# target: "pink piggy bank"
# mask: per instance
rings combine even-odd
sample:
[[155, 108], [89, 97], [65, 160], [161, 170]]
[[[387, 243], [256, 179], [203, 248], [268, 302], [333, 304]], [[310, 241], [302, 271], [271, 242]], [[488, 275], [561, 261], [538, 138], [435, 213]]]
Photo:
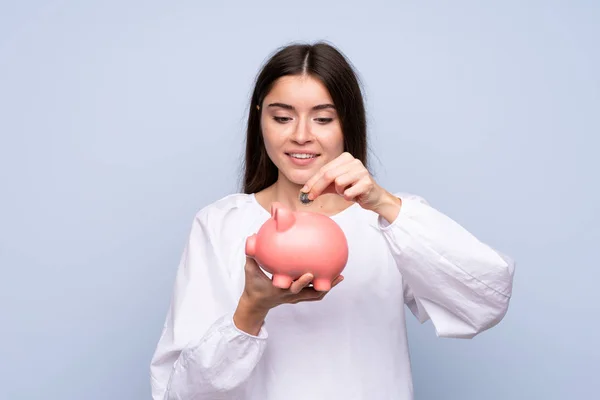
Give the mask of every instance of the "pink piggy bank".
[[305, 273], [312, 273], [314, 277], [312, 284], [316, 291], [326, 291], [331, 289], [331, 283], [345, 268], [348, 258], [348, 246], [346, 237], [340, 227], [330, 218], [321, 214], [310, 212], [294, 212], [286, 208], [281, 203], [273, 203], [271, 209], [271, 218], [264, 223], [257, 233], [247, 238], [245, 250], [247, 256], [254, 258], [259, 265], [273, 275], [272, 280], [274, 286], [281, 288], [289, 288], [291, 282]]

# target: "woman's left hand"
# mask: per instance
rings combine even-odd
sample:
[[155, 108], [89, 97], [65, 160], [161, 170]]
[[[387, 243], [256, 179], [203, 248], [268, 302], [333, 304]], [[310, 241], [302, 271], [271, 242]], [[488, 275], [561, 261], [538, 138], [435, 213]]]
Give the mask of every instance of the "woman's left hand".
[[336, 193], [342, 196], [347, 200], [356, 202], [365, 209], [377, 212], [382, 207], [392, 201], [399, 205], [398, 201], [395, 201], [396, 198], [376, 183], [374, 179], [360, 160], [355, 158], [349, 152], [345, 152], [325, 165], [312, 177], [307, 182], [301, 191], [308, 194], [308, 199], [313, 200], [323, 193]]

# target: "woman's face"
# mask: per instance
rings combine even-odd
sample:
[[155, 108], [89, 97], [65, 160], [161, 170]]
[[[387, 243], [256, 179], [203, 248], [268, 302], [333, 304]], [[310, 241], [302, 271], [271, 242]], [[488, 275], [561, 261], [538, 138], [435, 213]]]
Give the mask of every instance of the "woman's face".
[[261, 126], [267, 154], [279, 170], [279, 179], [284, 178], [297, 185], [302, 185], [323, 166], [343, 153], [343, 135], [340, 122], [332, 100], [325, 86], [316, 78], [305, 76], [285, 76], [277, 80], [261, 106]]

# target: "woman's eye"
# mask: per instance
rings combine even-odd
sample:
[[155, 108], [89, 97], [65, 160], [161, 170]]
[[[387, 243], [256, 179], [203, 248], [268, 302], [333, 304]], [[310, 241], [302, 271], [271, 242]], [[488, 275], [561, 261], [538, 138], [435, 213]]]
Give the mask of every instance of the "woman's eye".
[[323, 124], [325, 124], [330, 122], [334, 119], [330, 118], [317, 118], [315, 119], [318, 123]]
[[292, 119], [289, 117], [282, 117], [274, 116], [273, 118], [276, 122], [283, 123], [289, 122]]

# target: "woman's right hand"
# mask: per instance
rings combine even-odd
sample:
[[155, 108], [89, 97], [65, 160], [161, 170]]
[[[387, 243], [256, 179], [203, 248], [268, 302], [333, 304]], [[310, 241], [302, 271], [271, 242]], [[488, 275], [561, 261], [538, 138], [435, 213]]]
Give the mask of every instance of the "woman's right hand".
[[[252, 335], [257, 335], [268, 312], [272, 308], [285, 303], [294, 304], [307, 301], [318, 301], [324, 298], [328, 292], [324, 291], [318, 291], [308, 286], [313, 279], [312, 274], [308, 273], [303, 275], [295, 281], [293, 281], [288, 289], [282, 289], [274, 286], [271, 279], [261, 270], [254, 259], [247, 256], [245, 266], [245, 285], [243, 293], [239, 301], [238, 306], [234, 314], [234, 322], [238, 328]], [[332, 289], [343, 280], [343, 276], [341, 275], [332, 281]]]

